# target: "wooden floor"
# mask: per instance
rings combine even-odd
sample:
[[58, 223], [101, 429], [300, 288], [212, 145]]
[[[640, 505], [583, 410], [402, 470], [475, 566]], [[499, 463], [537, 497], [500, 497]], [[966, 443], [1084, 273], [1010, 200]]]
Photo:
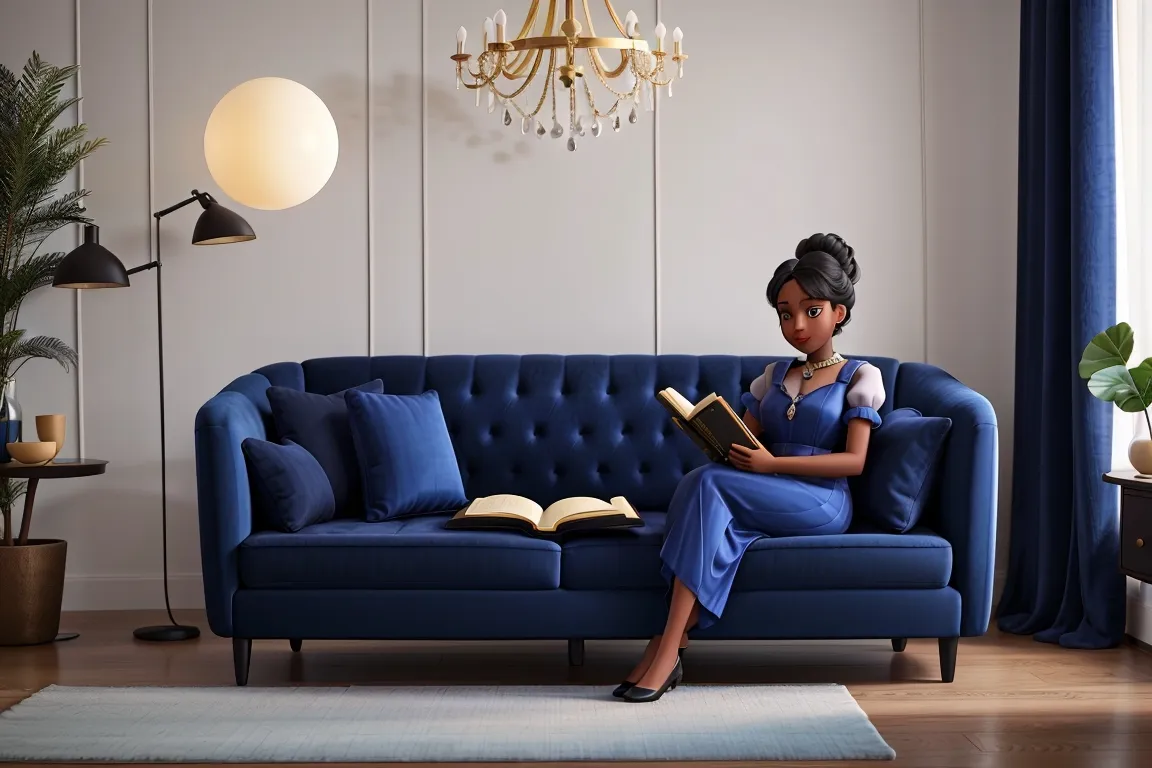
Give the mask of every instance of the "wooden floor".
[[[685, 655], [685, 683], [844, 683], [898, 756], [893, 765], [932, 768], [982, 768], [1017, 767], [1152, 768], [1152, 652], [1130, 645], [1108, 651], [1071, 651], [992, 631], [987, 637], [961, 641], [955, 683], [940, 683], [936, 641], [911, 639], [905, 652], [893, 653], [888, 642], [696, 642]], [[292, 654], [286, 641], [254, 642], [251, 686], [379, 684], [568, 684], [613, 685], [631, 668], [644, 644], [637, 642], [588, 642], [585, 665], [569, 668], [564, 642], [501, 643], [305, 642], [302, 654]], [[201, 613], [180, 614], [177, 619], [198, 624], [205, 634], [198, 640], [169, 646], [140, 643], [130, 635], [135, 626], [163, 622], [161, 613], [66, 613], [61, 628], [82, 632], [78, 639], [48, 646], [0, 649], [0, 708], [6, 708], [47, 685], [233, 685], [231, 643], [211, 635]], [[771, 764], [775, 765], [876, 766], [876, 762]]]

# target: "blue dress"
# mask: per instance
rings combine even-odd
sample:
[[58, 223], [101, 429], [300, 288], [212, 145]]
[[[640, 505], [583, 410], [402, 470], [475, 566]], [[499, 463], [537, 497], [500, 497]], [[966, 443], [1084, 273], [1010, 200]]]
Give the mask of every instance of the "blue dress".
[[[748, 472], [712, 462], [688, 473], [680, 482], [669, 505], [665, 538], [661, 552], [663, 577], [670, 583], [674, 575], [697, 596], [700, 606], [698, 625], [702, 629], [714, 623], [722, 613], [740, 562], [745, 550], [758, 538], [844, 533], [852, 519], [852, 502], [847, 479]], [[843, 365], [835, 381], [800, 396], [792, 421], [785, 416], [792, 401], [782, 382], [794, 363], [773, 365], [770, 380], [761, 381], [762, 400], [752, 390], [741, 397], [761, 425], [760, 441], [776, 456], [809, 456], [843, 450], [849, 419], [866, 418], [875, 427], [881, 423], [878, 411], [884, 394], [850, 398], [853, 377], [865, 362], [851, 359]], [[871, 379], [878, 380], [878, 371], [873, 367]]]

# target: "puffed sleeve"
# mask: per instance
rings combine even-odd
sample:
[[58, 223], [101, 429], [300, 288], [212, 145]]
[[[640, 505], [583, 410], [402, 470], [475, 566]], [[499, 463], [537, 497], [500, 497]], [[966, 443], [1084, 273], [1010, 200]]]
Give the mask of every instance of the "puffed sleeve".
[[751, 382], [748, 392], [742, 393], [741, 402], [758, 420], [760, 417], [760, 403], [766, 394], [773, 377], [773, 371], [775, 363], [769, 363], [763, 373]]
[[882, 421], [879, 412], [886, 398], [882, 376], [878, 368], [865, 362], [857, 371], [847, 390], [846, 399], [848, 407], [843, 416], [845, 425], [852, 419], [864, 419], [870, 421], [873, 428], [879, 427]]

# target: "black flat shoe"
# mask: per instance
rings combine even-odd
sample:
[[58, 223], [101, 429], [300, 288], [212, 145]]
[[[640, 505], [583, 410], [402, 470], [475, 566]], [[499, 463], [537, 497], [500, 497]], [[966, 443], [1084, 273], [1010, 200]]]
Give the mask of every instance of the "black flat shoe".
[[[627, 691], [637, 684], [634, 682], [625, 680], [612, 691], [612, 696], [616, 698], [622, 698]], [[685, 647], [678, 648], [678, 657], [682, 658]]]
[[657, 690], [635, 687], [629, 689], [620, 697], [624, 702], [637, 703], [656, 701], [667, 691], [675, 689], [682, 680], [683, 674], [682, 663], [678, 657], [675, 667], [663, 685]]

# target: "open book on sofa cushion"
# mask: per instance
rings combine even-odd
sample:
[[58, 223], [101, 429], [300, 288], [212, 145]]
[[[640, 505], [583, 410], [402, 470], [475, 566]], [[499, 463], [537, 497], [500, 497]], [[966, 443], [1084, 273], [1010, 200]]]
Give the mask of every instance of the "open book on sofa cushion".
[[872, 431], [864, 470], [861, 475], [849, 479], [855, 515], [870, 521], [882, 529], [894, 533], [906, 533], [918, 523], [933, 489], [940, 467], [948, 434], [952, 424], [951, 419], [940, 417], [926, 417], [913, 408], [899, 408], [888, 414], [880, 427]]

